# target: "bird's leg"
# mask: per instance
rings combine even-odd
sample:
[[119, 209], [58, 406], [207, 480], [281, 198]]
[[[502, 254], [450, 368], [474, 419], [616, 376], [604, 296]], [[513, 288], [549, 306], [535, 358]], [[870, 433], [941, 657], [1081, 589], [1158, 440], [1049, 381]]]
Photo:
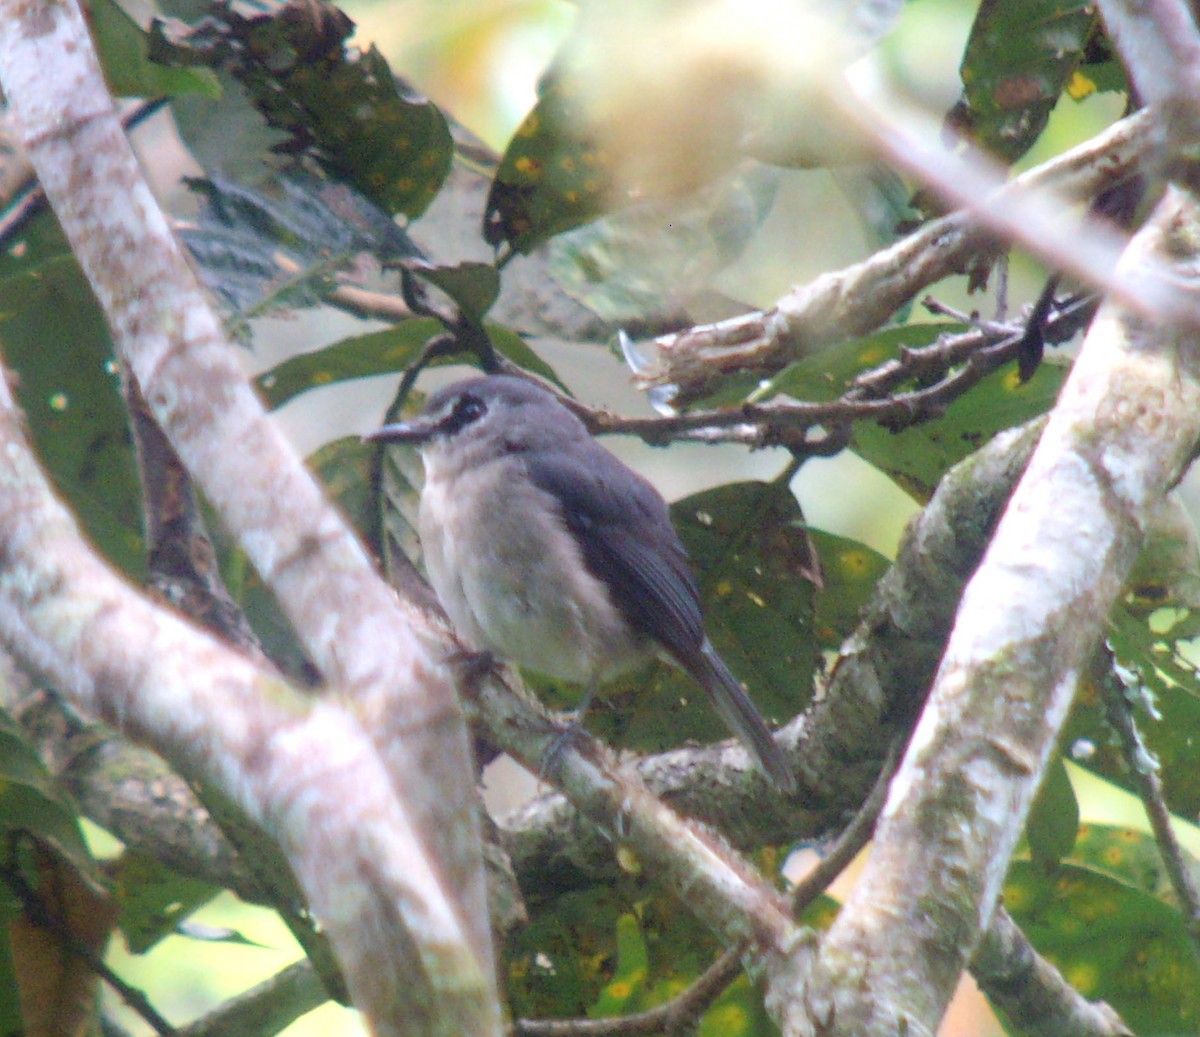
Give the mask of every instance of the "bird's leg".
[[585, 735], [583, 723], [589, 708], [597, 693], [597, 681], [589, 681], [587, 690], [579, 705], [567, 714], [569, 718], [554, 736], [543, 757], [539, 770], [539, 777], [544, 779], [548, 777], [565, 748], [572, 742], [579, 743]]

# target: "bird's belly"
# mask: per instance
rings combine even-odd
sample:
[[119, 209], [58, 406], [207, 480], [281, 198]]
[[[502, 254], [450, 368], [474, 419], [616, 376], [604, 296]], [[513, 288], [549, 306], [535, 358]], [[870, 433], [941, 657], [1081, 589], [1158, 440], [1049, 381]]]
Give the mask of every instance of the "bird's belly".
[[[602, 584], [587, 571], [573, 537], [558, 518], [549, 496], [523, 479], [506, 478], [501, 465], [493, 474], [475, 470], [467, 488], [461, 480], [428, 480], [423, 492], [420, 525], [429, 579], [460, 635], [476, 647], [490, 649], [536, 672], [577, 683], [601, 682], [653, 656], [652, 648], [642, 639], [633, 635]], [[477, 508], [462, 506], [461, 492], [487, 494], [487, 503]], [[474, 515], [470, 528], [457, 517], [465, 512]]]

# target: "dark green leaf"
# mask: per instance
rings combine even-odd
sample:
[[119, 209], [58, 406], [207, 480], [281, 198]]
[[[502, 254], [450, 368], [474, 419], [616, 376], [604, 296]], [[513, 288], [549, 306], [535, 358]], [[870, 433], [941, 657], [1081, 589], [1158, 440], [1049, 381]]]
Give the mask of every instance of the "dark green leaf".
[[254, 316], [286, 307], [310, 306], [319, 303], [337, 286], [333, 275], [365, 252], [385, 261], [414, 254], [416, 249], [393, 220], [351, 189], [296, 172], [276, 178], [271, 191], [252, 189], [220, 177], [190, 180], [188, 185], [207, 199], [195, 225], [180, 232], [210, 289], [244, 322]]
[[21, 728], [4, 713], [0, 711], [0, 833], [28, 832], [40, 842], [53, 848], [83, 877], [95, 885], [99, 880], [98, 873], [79, 826], [78, 812], [47, 771], [35, 749], [28, 742]]
[[152, 29], [155, 59], [180, 63], [207, 63], [236, 75], [270, 125], [286, 132], [289, 138], [280, 150], [311, 155], [334, 179], [347, 182], [386, 211], [416, 217], [430, 204], [448, 171], [452, 155], [452, 141], [446, 120], [435, 105], [399, 84], [381, 53], [373, 47], [363, 53], [345, 47], [355, 25], [339, 10], [327, 5], [287, 3], [267, 14], [242, 16], [228, 3], [215, 4], [205, 22], [185, 40], [169, 40], [160, 22]]
[[1075, 843], [1079, 827], [1079, 807], [1071, 782], [1061, 758], [1054, 760], [1048, 769], [1041, 789], [1030, 811], [1026, 824], [1026, 836], [1033, 861], [1044, 867], [1054, 865], [1070, 853]]
[[1081, 66], [1072, 77], [1067, 88], [1067, 94], [1075, 100], [1081, 100], [1095, 93], [1117, 92], [1126, 93], [1129, 89], [1128, 76], [1122, 63], [1118, 60], [1109, 60], [1103, 62]]
[[9, 923], [20, 917], [21, 913], [20, 905], [4, 896], [0, 889], [0, 1037], [21, 1037], [25, 1032], [15, 969], [12, 957], [9, 935]]
[[507, 242], [516, 252], [527, 253], [551, 237], [582, 224], [604, 211], [609, 180], [602, 155], [579, 133], [584, 121], [569, 90], [557, 77], [542, 89], [538, 102], [514, 134], [503, 157], [488, 196], [485, 218], [485, 238], [491, 245]]
[[1123, 64], [1107, 35], [1099, 29], [1089, 38], [1082, 64], [1077, 68], [1067, 87], [1067, 94], [1077, 101], [1097, 92], [1114, 92], [1129, 93], [1130, 87], [1129, 80]]
[[220, 889], [207, 883], [180, 875], [154, 859], [128, 851], [120, 859], [113, 877], [120, 910], [119, 923], [131, 953], [144, 954], [164, 937], [175, 932], [184, 919], [219, 893]]
[[0, 282], [15, 275], [32, 273], [40, 270], [51, 260], [68, 258], [71, 254], [70, 247], [63, 234], [52, 211], [43, 210], [21, 224], [8, 246], [0, 251]]
[[811, 530], [810, 535], [821, 560], [823, 587], [817, 598], [813, 634], [821, 651], [836, 651], [856, 627], [863, 609], [871, 598], [877, 581], [890, 567], [889, 561], [883, 556], [859, 542], [817, 530]]
[[312, 682], [316, 675], [274, 593], [263, 581], [242, 550], [228, 536], [216, 515], [209, 515], [208, 522], [219, 559], [222, 577], [230, 594], [249, 622], [265, 653], [284, 674], [301, 684]]
[[1109, 1002], [1136, 1033], [1160, 1035], [1194, 1033], [1200, 1028], [1200, 970], [1180, 912], [1150, 894], [1109, 875], [1066, 862], [1052, 872], [1020, 860], [1013, 865], [1004, 892], [1004, 904], [1039, 951], [1059, 968], [1069, 983], [1085, 998]]
[[109, 87], [115, 95], [150, 98], [188, 93], [197, 93], [214, 98], [220, 95], [220, 87], [215, 75], [209, 69], [169, 67], [151, 61], [148, 56], [148, 34], [113, 0], [95, 0], [90, 7], [90, 23]]
[[[416, 360], [428, 340], [444, 330], [439, 322], [429, 317], [405, 321], [381, 331], [344, 339], [324, 349], [291, 358], [259, 376], [256, 382], [269, 407], [277, 408], [304, 391], [351, 379], [394, 373], [404, 370]], [[487, 331], [496, 349], [522, 367], [561, 385], [554, 373], [517, 335], [499, 326], [487, 325]], [[465, 362], [463, 357], [446, 357], [434, 361], [431, 367]]]
[[436, 265], [414, 260], [405, 265], [423, 279], [439, 288], [449, 296], [468, 318], [479, 322], [495, 302], [500, 290], [499, 272], [493, 264], [478, 262], [466, 262], [450, 265]]
[[257, 385], [269, 407], [277, 408], [304, 391], [351, 379], [394, 373], [404, 370], [414, 362], [429, 339], [443, 330], [442, 325], [432, 318], [421, 318], [402, 322], [384, 330], [344, 339], [323, 349], [294, 356], [257, 377]]
[[1030, 0], [1017, 4], [996, 0], [985, 0], [979, 8], [960, 68], [965, 93], [954, 116], [955, 124], [1002, 161], [1011, 163], [1024, 154], [1039, 136], [1052, 109], [1083, 58], [1084, 49], [1098, 22], [1096, 5], [1075, 0]]
[[374, 552], [379, 554], [378, 521], [378, 508], [372, 490], [374, 460], [378, 447], [365, 443], [356, 435], [335, 440], [321, 447], [309, 460], [309, 464], [330, 494]]
[[596, 887], [586, 891], [559, 895], [534, 913], [529, 924], [512, 935], [504, 958], [508, 968], [508, 992], [514, 1016], [543, 1018], [578, 1018], [584, 1016], [611, 978], [615, 964], [615, 930], [625, 905], [612, 889]]
[[946, 323], [906, 325], [887, 329], [863, 338], [850, 340], [833, 347], [821, 350], [787, 366], [756, 392], [756, 399], [764, 400], [780, 394], [807, 401], [819, 402], [835, 400], [845, 393], [859, 375], [899, 356], [902, 349], [916, 349], [930, 345], [942, 335], [963, 331], [962, 325]]
[[[1134, 715], [1144, 743], [1158, 764], [1168, 807], [1179, 816], [1193, 818], [1200, 814], [1200, 741], [1195, 737], [1200, 728], [1200, 683], [1195, 670], [1180, 651], [1176, 629], [1158, 630], [1148, 619], [1134, 614], [1121, 602], [1111, 612], [1108, 641], [1119, 663], [1143, 685], [1157, 715], [1153, 716], [1140, 710]], [[1081, 685], [1064, 736], [1064, 747], [1072, 761], [1124, 788], [1132, 789], [1129, 765], [1113, 739], [1097, 689], [1089, 682]]]
[[[508, 993], [514, 1014], [523, 1017], [558, 1018], [596, 1018], [642, 1011], [664, 1003], [693, 983], [721, 951], [717, 941], [689, 912], [680, 910], [676, 896], [654, 890], [642, 891], [635, 904], [609, 889], [559, 895], [538, 905], [531, 922], [512, 939], [504, 957], [508, 965]], [[705, 1037], [752, 1037], [774, 1033], [757, 991], [744, 975], [738, 978], [700, 1020], [699, 1033]]]
[[71, 256], [51, 260], [32, 270], [0, 281], [0, 338], [8, 365], [18, 374], [16, 392], [42, 461], [93, 541], [116, 565], [136, 575], [145, 571], [141, 535], [140, 494], [123, 403], [106, 325], [83, 275]]
[[952, 403], [941, 417], [895, 432], [872, 424], [858, 423], [852, 438], [852, 449], [862, 458], [891, 477], [918, 500], [927, 500], [946, 471], [990, 440], [997, 432], [1023, 423], [1049, 410], [1056, 400], [1068, 368], [1047, 359], [1028, 382], [1020, 384], [1015, 367], [994, 372]]

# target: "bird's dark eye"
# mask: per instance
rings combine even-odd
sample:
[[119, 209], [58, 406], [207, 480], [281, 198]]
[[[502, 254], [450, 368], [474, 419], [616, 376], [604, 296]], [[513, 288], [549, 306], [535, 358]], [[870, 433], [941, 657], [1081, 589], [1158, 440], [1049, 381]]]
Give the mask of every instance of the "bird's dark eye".
[[454, 402], [452, 409], [442, 423], [443, 433], [452, 435], [481, 417], [487, 410], [485, 403], [478, 397], [470, 393], [462, 393]]

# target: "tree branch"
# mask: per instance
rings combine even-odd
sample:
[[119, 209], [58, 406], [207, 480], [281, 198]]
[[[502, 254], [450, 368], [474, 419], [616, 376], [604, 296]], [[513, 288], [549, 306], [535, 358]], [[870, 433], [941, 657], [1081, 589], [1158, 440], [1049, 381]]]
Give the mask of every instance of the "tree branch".
[[[145, 180], [121, 130], [79, 9], [74, 3], [45, 5], [3, 0], [0, 4], [0, 83], [47, 196], [108, 318], [114, 341], [175, 450], [277, 596], [311, 658], [346, 698], [307, 708], [252, 671], [242, 671], [242, 688], [254, 690], [249, 702], [226, 701], [233, 717], [260, 710], [249, 729], [261, 736], [274, 725], [297, 739], [257, 746], [270, 781], [248, 781], [247, 731], [215, 720], [210, 703], [188, 693], [191, 715], [166, 718], [155, 708], [154, 690], [138, 677], [173, 660], [127, 664], [97, 673], [80, 660], [83, 643], [54, 644], [69, 631], [40, 628], [29, 597], [9, 597], [5, 622], [9, 644], [104, 716], [220, 777], [245, 807], [274, 826], [345, 967], [353, 995], [380, 1032], [497, 1032], [499, 1021], [470, 749], [448, 670], [433, 654], [439, 643], [415, 609], [406, 609], [374, 572], [365, 552], [265, 415]], [[317, 824], [325, 840], [290, 826], [315, 824], [319, 805], [297, 796], [299, 775], [323, 757], [328, 768], [360, 778]], [[90, 572], [88, 586], [113, 605], [113, 622], [129, 613], [110, 575]], [[231, 664], [209, 644], [201, 654], [224, 678]], [[295, 721], [297, 708], [306, 720], [324, 714], [325, 737]], [[307, 743], [309, 759], [291, 758], [295, 773], [276, 765]], [[318, 860], [320, 846], [337, 846], [345, 861]], [[147, 629], [166, 629], [163, 618], [145, 615]], [[305, 786], [320, 797], [333, 794], [316, 783]], [[246, 801], [250, 790], [269, 798], [257, 804]], [[184, 726], [196, 744], [174, 738]], [[120, 624], [118, 632], [135, 642], [138, 636]], [[351, 789], [362, 800], [348, 811]], [[228, 750], [243, 766], [220, 759]]]
[[991, 1002], [1005, 1013], [1010, 1023], [1025, 1037], [1133, 1037], [1133, 1033], [1109, 1005], [1089, 1002], [1070, 986], [1056, 968], [1036, 953], [1021, 930], [1003, 907], [998, 907], [971, 963], [972, 973]]
[[[713, 324], [699, 326], [652, 340], [658, 352], [657, 362], [637, 377], [644, 386], [675, 386], [680, 404], [707, 393], [732, 371], [771, 373], [825, 346], [870, 333], [891, 319], [895, 311], [935, 282], [960, 271], [965, 262], [983, 248], [996, 248], [993, 234], [977, 224], [969, 212], [957, 212], [934, 221], [864, 261], [794, 289], [771, 308]], [[1054, 189], [1063, 200], [1081, 201], [1135, 173], [1152, 140], [1152, 116], [1144, 111], [1126, 118], [1092, 140], [1014, 179], [1000, 194]]]

